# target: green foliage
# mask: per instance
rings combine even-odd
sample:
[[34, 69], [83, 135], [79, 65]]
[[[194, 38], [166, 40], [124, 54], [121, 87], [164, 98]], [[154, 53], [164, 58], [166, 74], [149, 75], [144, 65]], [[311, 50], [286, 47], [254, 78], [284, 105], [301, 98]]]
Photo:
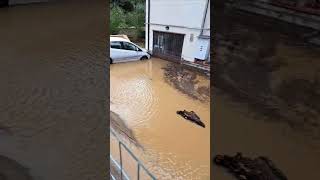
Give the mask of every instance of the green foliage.
[[[110, 5], [111, 9], [110, 20], [110, 30], [111, 34], [118, 34], [121, 29], [132, 28], [133, 33], [136, 37], [134, 38], [139, 38], [144, 37], [143, 33], [143, 29], [145, 20], [145, 1], [143, 0], [112, 0]], [[132, 6], [134, 8], [131, 8], [131, 4]]]
[[121, 28], [126, 27], [125, 19], [125, 15], [122, 9], [118, 7], [115, 7], [111, 10], [110, 15], [110, 33], [113, 34], [117, 34]]

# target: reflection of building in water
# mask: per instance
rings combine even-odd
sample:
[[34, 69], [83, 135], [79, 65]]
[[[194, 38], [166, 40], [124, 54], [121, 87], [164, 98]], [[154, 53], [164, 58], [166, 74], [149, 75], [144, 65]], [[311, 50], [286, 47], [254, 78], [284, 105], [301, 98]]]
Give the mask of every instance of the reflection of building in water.
[[148, 61], [148, 74], [151, 79], [152, 77], [152, 61]]
[[161, 57], [164, 59], [177, 61], [184, 60], [189, 62], [209, 60], [210, 36], [210, 0], [199, 0], [195, 1], [185, 0], [176, 0], [172, 1], [164, 0], [146, 0], [146, 42], [146, 47], [153, 55]]
[[228, 0], [230, 5], [244, 11], [247, 11], [262, 15], [268, 16], [277, 19], [309, 28], [320, 30], [320, 0], [259, 0], [251, 1], [253, 0], [233, 1]]

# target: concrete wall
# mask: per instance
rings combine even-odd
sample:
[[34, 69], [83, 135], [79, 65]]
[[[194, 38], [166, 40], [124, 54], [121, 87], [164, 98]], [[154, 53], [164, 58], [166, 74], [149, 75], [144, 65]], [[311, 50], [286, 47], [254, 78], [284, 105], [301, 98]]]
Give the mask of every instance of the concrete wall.
[[[197, 45], [198, 36], [200, 35], [203, 22], [204, 14], [206, 7], [207, 0], [150, 0], [150, 34], [148, 40], [148, 0], [146, 0], [146, 48], [149, 42], [149, 49], [152, 53], [153, 37], [153, 31], [158, 31], [176, 33], [185, 35], [182, 52], [182, 59], [189, 61], [194, 61], [194, 57], [197, 50]], [[209, 5], [205, 22], [205, 28], [208, 29], [203, 31], [204, 35], [210, 36], [210, 3]], [[166, 30], [165, 26], [169, 26], [169, 30]]]

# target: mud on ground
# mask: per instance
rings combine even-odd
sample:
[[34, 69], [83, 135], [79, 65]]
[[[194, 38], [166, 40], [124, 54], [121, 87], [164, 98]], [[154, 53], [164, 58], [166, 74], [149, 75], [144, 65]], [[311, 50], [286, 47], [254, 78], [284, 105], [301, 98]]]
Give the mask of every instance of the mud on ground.
[[135, 136], [132, 130], [126, 125], [124, 120], [117, 114], [111, 111], [110, 112], [110, 127], [117, 132], [115, 133], [117, 133], [134, 144], [139, 147], [143, 147], [142, 146], [138, 141]]
[[195, 71], [192, 71], [184, 66], [184, 65], [173, 63], [168, 63], [167, 66], [163, 68], [164, 70], [164, 75], [165, 81], [175, 88], [181, 92], [194, 99], [199, 100], [202, 102], [210, 102], [210, 89], [209, 84], [205, 83], [202, 82], [203, 79], [208, 79], [208, 77], [201, 74]]

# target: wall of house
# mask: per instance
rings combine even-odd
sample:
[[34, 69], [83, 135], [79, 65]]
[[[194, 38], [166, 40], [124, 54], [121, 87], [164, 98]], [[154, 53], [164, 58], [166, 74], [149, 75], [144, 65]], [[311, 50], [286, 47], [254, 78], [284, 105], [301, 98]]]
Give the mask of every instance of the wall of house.
[[151, 23], [163, 24], [181, 26], [196, 28], [201, 28], [203, 14], [207, 0], [149, 0], [151, 1], [150, 5], [151, 13], [150, 15]]
[[[197, 49], [197, 41], [200, 34], [206, 7], [207, 0], [150, 0], [150, 39], [148, 39], [148, 0], [146, 0], [146, 48], [149, 42], [149, 49], [152, 53], [153, 35], [153, 30], [158, 31], [185, 34], [184, 43], [182, 53], [182, 59], [189, 61], [194, 61], [195, 53]], [[210, 4], [209, 6], [205, 22], [205, 28], [208, 28], [203, 32], [205, 36], [206, 35], [210, 36]], [[165, 26], [169, 26], [169, 30], [166, 30]], [[191, 41], [191, 36], [193, 37]]]

